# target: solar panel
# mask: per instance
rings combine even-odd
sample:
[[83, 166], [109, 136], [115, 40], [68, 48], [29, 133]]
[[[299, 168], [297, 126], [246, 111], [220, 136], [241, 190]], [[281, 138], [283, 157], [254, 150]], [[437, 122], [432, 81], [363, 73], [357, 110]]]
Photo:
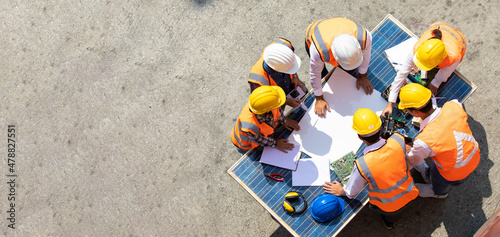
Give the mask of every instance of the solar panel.
[[[278, 222], [295, 236], [334, 236], [340, 232], [368, 201], [368, 193], [365, 189], [354, 199], [343, 198], [345, 204], [345, 211], [338, 217], [328, 222], [320, 223], [315, 221], [308, 210], [299, 215], [289, 215], [282, 207], [285, 194], [290, 191], [296, 191], [301, 192], [309, 203], [317, 196], [324, 193], [322, 187], [292, 187], [292, 175], [291, 171], [259, 163], [262, 151], [258, 149], [252, 149], [243, 156], [227, 172], [254, 197]], [[396, 73], [384, 54], [385, 50], [396, 45], [414, 35], [393, 17], [389, 15], [371, 31], [373, 37], [372, 46], [372, 55], [368, 71], [368, 75], [375, 89], [382, 92], [392, 83]], [[436, 100], [441, 107], [446, 101], [454, 99], [464, 102], [477, 87], [455, 71], [446, 83], [441, 85], [436, 96], [444, 98]], [[411, 114], [404, 115], [395, 108], [392, 116], [407, 119], [407, 125], [405, 129], [409, 136], [414, 137], [418, 134], [418, 129], [411, 125]], [[291, 112], [286, 116], [298, 121], [303, 117], [306, 111], [299, 107]], [[265, 177], [264, 173], [272, 172], [284, 174], [284, 182], [279, 182]], [[310, 91], [303, 102], [309, 109], [314, 101], [314, 94]], [[280, 126], [275, 132], [281, 137], [286, 138], [292, 133]], [[363, 149], [367, 146], [363, 145], [355, 152], [358, 157], [363, 156]], [[339, 181], [335, 173], [331, 172], [331, 181]], [[301, 159], [307, 159], [311, 157], [303, 153]]]

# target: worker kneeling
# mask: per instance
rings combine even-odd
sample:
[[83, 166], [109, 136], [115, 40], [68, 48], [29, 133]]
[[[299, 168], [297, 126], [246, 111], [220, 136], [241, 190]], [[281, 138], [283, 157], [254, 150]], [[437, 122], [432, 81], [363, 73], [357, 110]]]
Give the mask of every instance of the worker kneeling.
[[369, 203], [369, 208], [380, 214], [387, 229], [392, 229], [399, 213], [407, 204], [418, 196], [419, 192], [415, 186], [406, 159], [406, 146], [403, 137], [399, 134], [394, 134], [386, 140], [380, 138], [381, 127], [382, 123], [380, 117], [370, 110], [365, 108], [359, 108], [353, 116], [353, 124], [352, 128], [357, 132], [358, 136], [367, 146], [364, 151], [364, 156], [356, 160], [350, 178], [344, 188], [338, 181], [330, 182], [326, 182], [323, 186], [326, 192], [339, 196], [346, 196], [351, 199], [364, 189], [363, 188], [368, 181]]
[[420, 126], [420, 134], [416, 137], [411, 150], [408, 154], [408, 163], [415, 165], [420, 163], [430, 156], [433, 162], [430, 168], [426, 170], [425, 175], [431, 180], [432, 184], [417, 184], [421, 197], [425, 197], [446, 198], [451, 186], [455, 186], [463, 183], [466, 179], [476, 168], [480, 159], [480, 152], [478, 144], [474, 138], [467, 122], [468, 117], [461, 105], [457, 100], [447, 101], [441, 109], [433, 107], [431, 98], [432, 94], [430, 90], [421, 85], [416, 83], [412, 83], [401, 88], [400, 97], [399, 109], [407, 109], [410, 114], [423, 120]]
[[287, 130], [300, 130], [300, 127], [296, 121], [286, 118], [281, 107], [286, 102], [286, 96], [282, 88], [278, 86], [260, 86], [252, 92], [247, 103], [242, 110], [231, 133], [231, 139], [233, 143], [237, 148], [239, 152], [243, 154], [250, 149], [260, 146], [267, 147], [265, 146], [273, 147], [286, 153], [294, 148], [293, 144], [289, 143], [287, 139], [278, 139], [271, 136], [274, 134], [274, 129], [278, 124], [282, 124]]

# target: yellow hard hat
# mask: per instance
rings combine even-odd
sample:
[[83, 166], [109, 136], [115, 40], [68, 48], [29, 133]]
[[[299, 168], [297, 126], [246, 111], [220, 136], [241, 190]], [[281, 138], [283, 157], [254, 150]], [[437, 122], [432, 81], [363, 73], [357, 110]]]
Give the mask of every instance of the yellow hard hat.
[[431, 91], [427, 88], [418, 83], [413, 83], [405, 85], [401, 88], [399, 96], [400, 98], [400, 102], [398, 106], [399, 109], [402, 110], [406, 108], [420, 108], [426, 105], [430, 100], [432, 95]]
[[374, 112], [369, 109], [365, 108], [359, 108], [355, 113], [353, 117], [353, 123], [352, 127], [359, 135], [364, 136], [368, 136], [372, 135], [380, 129], [382, 123], [380, 117], [375, 114]]
[[251, 94], [249, 98], [249, 106], [251, 111], [256, 114], [262, 114], [266, 113], [283, 105], [286, 100], [286, 96], [282, 88], [278, 86], [260, 86], [254, 90]]
[[432, 39], [427, 40], [420, 44], [417, 49], [413, 57], [413, 61], [417, 67], [425, 71], [428, 71], [434, 68], [446, 58], [447, 52], [444, 44], [441, 40], [432, 38]]

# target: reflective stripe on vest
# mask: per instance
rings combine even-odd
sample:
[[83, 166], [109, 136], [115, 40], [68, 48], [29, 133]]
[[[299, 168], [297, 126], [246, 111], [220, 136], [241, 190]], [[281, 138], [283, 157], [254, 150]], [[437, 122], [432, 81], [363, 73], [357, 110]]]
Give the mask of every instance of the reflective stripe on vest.
[[247, 136], [238, 136], [236, 133], [237, 129], [239, 131], [238, 127], [234, 127], [232, 133], [232, 139], [233, 143], [237, 142], [239, 144], [234, 144], [243, 149], [248, 149], [252, 148], [251, 144], [246, 145], [248, 144], [247, 143], [243, 144], [242, 141], [248, 142], [248, 140], [249, 140]]
[[400, 193], [401, 194], [396, 195], [392, 198], [387, 199], [383, 199], [376, 197], [370, 197], [370, 199], [375, 201], [379, 201], [383, 203], [390, 203], [395, 201], [400, 198], [404, 195], [411, 192], [413, 190], [414, 186], [414, 182], [411, 182], [411, 183], [405, 191]]
[[[231, 134], [231, 139], [234, 144], [239, 147], [247, 150], [258, 146], [260, 144], [250, 142], [247, 133], [251, 133], [255, 135], [259, 135], [260, 134], [266, 137], [273, 133], [274, 133], [274, 128], [265, 123], [259, 123], [257, 119], [253, 113], [249, 109], [248, 102], [241, 112], [238, 118]], [[278, 108], [272, 111], [273, 117], [273, 126], [275, 126], [279, 120], [280, 116], [280, 109]]]
[[446, 58], [435, 67], [442, 68], [450, 66], [459, 60], [461, 62], [465, 53], [467, 44], [465, 39], [463, 35], [460, 31], [449, 24], [444, 22], [435, 22], [425, 31], [414, 46], [414, 54], [418, 47], [425, 41], [433, 37], [432, 32], [435, 29], [439, 28], [442, 33], [442, 40], [445, 45], [446, 50], [447, 54]]
[[[251, 82], [262, 85], [270, 85], [270, 84], [267, 78], [261, 75], [253, 73], [250, 73], [248, 82]], [[264, 72], [266, 75], [268, 74]], [[257, 82], [259, 83], [256, 83]]]
[[[363, 171], [363, 172], [373, 188], [368, 187], [368, 190], [371, 192], [384, 193], [388, 193], [399, 188], [402, 184], [408, 180], [408, 174], [403, 178], [397, 182], [394, 186], [384, 189], [380, 189], [377, 184], [368, 168], [364, 159], [358, 159], [359, 165]], [[389, 137], [396, 140], [403, 150], [406, 158], [406, 147], [403, 139], [398, 136], [394, 136]]]
[[322, 60], [331, 64], [334, 66], [338, 65], [331, 51], [331, 45], [335, 37], [340, 34], [347, 33], [353, 35], [358, 41], [363, 51], [366, 46], [366, 39], [367, 33], [365, 29], [360, 25], [352, 21], [345, 18], [327, 18], [311, 23], [306, 30], [306, 42], [309, 48], [313, 42], [320, 55]]
[[281, 44], [290, 48], [292, 48], [291, 45], [291, 43], [289, 42], [287, 42], [283, 39], [278, 39], [272, 42], [274, 43]]
[[[265, 85], [276, 86], [277, 84], [268, 74], [264, 69], [263, 66], [264, 59], [263, 58], [263, 50], [260, 58], [254, 65], [251, 70], [248, 80], [249, 83], [253, 83], [257, 84], [261, 86]], [[280, 38], [279, 38], [272, 42], [271, 44], [281, 44], [286, 46], [290, 48], [292, 48], [292, 46], [290, 42], [284, 39]]]
[[419, 139], [429, 146], [435, 154], [432, 158], [442, 176], [449, 181], [455, 181], [464, 179], [474, 171], [479, 163], [480, 157], [480, 151], [479, 146], [472, 133], [467, 122], [468, 116], [460, 105], [452, 101], [445, 103], [441, 109], [440, 114], [431, 122], [426, 125], [422, 131], [415, 139]]
[[[406, 162], [406, 146], [402, 136], [394, 134], [388, 139], [386, 144], [378, 150], [369, 152], [363, 157], [358, 159], [356, 163], [361, 175], [369, 182], [368, 188], [370, 202], [378, 207], [382, 210], [388, 212], [393, 212], [398, 210], [414, 199], [418, 196], [418, 191], [415, 186]], [[385, 173], [385, 165], [389, 165], [393, 169]], [[400, 176], [400, 180], [393, 180]], [[372, 176], [375, 172], [378, 177]], [[389, 187], [382, 186], [393, 185]], [[370, 165], [365, 161], [369, 161]], [[370, 171], [370, 167], [374, 169]], [[385, 174], [389, 175], [384, 177]], [[404, 171], [404, 177], [402, 177]]]
[[[445, 27], [441, 28], [440, 26], [440, 29], [443, 29], [449, 33], [458, 41], [460, 41], [464, 43], [463, 51], [464, 50], [466, 49], [467, 43], [463, 35], [460, 31], [449, 24], [444, 22], [439, 22], [441, 23], [435, 23], [430, 26], [427, 30], [433, 29], [433, 27], [437, 26], [444, 25], [450, 28], [451, 29], [449, 29]], [[457, 35], [461, 38], [459, 39], [458, 37], [457, 39]], [[454, 30], [449, 30], [452, 29]]]

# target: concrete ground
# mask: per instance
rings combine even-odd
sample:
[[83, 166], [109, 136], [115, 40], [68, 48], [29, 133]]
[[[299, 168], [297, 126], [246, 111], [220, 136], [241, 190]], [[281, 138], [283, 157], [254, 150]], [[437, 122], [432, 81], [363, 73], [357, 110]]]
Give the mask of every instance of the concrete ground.
[[[498, 88], [500, 35], [499, 28], [500, 2], [496, 0], [374, 1], [254, 1], [202, 0], [139, 1], [3, 1], [0, 5], [0, 74], [3, 80], [0, 84], [0, 144], [2, 152], [0, 196], [0, 236], [81, 236], [289, 236], [288, 232], [226, 172], [240, 157], [230, 140], [230, 131], [249, 94], [247, 79], [250, 69], [265, 46], [280, 36], [291, 39], [303, 63], [298, 73], [309, 89], [308, 58], [304, 48], [304, 32], [308, 24], [318, 19], [337, 16], [353, 19], [371, 30], [389, 13], [418, 35], [432, 22], [442, 20], [451, 23], [463, 32], [469, 42], [466, 55], [458, 70], [479, 88], [465, 103], [474, 135], [480, 144], [482, 162], [466, 183], [453, 189], [446, 200], [418, 199], [409, 206], [392, 231], [385, 230], [377, 215], [363, 209], [339, 235], [344, 236], [471, 236], [499, 206], [500, 195], [499, 102]], [[8, 125], [15, 125], [15, 167], [11, 174], [8, 163]], [[8, 227], [12, 212], [15, 217], [15, 230]], [[14, 190], [10, 181], [16, 174]]]

